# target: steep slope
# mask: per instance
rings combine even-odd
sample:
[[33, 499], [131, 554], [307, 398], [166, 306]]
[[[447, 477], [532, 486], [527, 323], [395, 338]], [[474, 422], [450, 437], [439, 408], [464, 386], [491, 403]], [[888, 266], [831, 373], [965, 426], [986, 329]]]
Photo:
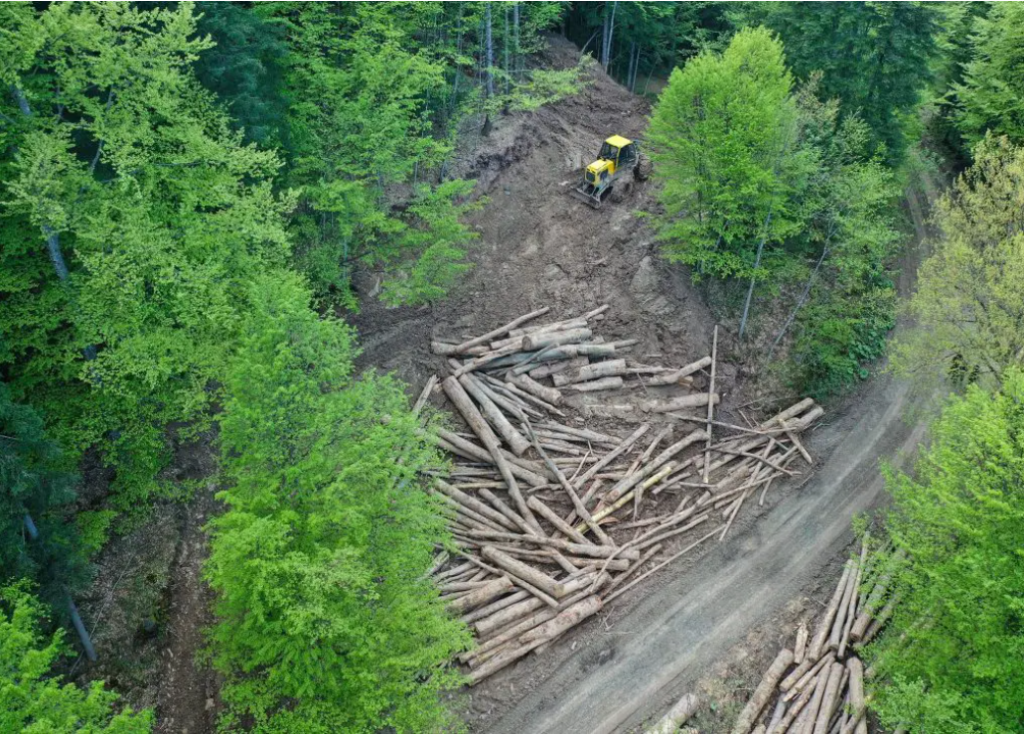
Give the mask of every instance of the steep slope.
[[[850, 518], [878, 503], [882, 488], [878, 459], [912, 451], [924, 429], [903, 420], [913, 400], [906, 386], [882, 377], [864, 386], [810, 438], [811, 453], [822, 458], [812, 479], [798, 491], [780, 490], [762, 509], [742, 515], [730, 539], [680, 561], [538, 655], [530, 656], [468, 692], [468, 720], [473, 730], [493, 732], [626, 732], [665, 708], [753, 626], [766, 621], [790, 599], [812, 585], [829, 562], [851, 542]], [[364, 347], [364, 365], [395, 371], [416, 386], [443, 364], [427, 350], [428, 339], [477, 333], [544, 304], [561, 313], [579, 313], [606, 302], [612, 305], [605, 327], [615, 336], [641, 338], [637, 355], [660, 355], [659, 363], [668, 364], [707, 353], [713, 320], [684, 271], [658, 260], [650, 232], [633, 213], [651, 205], [650, 192], [642, 184], [594, 212], [567, 195], [584, 161], [593, 156], [603, 138], [613, 133], [641, 137], [647, 105], [592, 67], [590, 85], [582, 94], [534, 113], [499, 118], [490, 138], [478, 140], [456, 166], [458, 175], [478, 178], [478, 192], [490, 198], [486, 208], [472, 219], [482, 238], [472, 257], [476, 268], [449, 300], [430, 309], [388, 309], [372, 304], [356, 319]], [[742, 404], [743, 382], [730, 358], [735, 342], [724, 334], [723, 383], [733, 405]], [[562, 66], [575, 62], [575, 49], [560, 38], [552, 38], [548, 62]], [[905, 264], [902, 290], [909, 288], [917, 262], [912, 249]]]

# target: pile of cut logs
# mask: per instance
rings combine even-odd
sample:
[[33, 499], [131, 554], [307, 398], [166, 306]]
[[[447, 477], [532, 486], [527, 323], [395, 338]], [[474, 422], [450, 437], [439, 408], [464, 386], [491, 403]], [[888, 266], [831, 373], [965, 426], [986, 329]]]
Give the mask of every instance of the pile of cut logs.
[[[871, 677], [873, 670], [865, 668], [855, 652], [875, 637], [891, 616], [896, 599], [889, 592], [893, 568], [878, 570], [867, 583], [863, 583], [869, 538], [865, 537], [859, 558], [849, 560], [812, 638], [805, 623], [798, 628], [794, 648], [782, 650], [771, 665], [733, 727], [732, 734], [747, 734], [762, 715], [766, 722], [756, 726], [754, 734], [867, 734], [864, 680]], [[902, 557], [898, 552], [891, 560], [898, 565]], [[777, 700], [773, 710], [767, 705], [773, 697]]]
[[[432, 342], [432, 350], [447, 358], [449, 375], [431, 377], [413, 408], [418, 412], [435, 392], [442, 392], [469, 428], [468, 432], [437, 430], [430, 437], [456, 460], [449, 475], [433, 477], [433, 489], [447, 509], [459, 555], [438, 554], [433, 574], [451, 610], [471, 625], [479, 646], [460, 657], [473, 684], [552, 641], [637, 584], [710, 538], [724, 539], [744, 502], [759, 491], [761, 504], [774, 480], [798, 474], [789, 466], [799, 459], [813, 463], [799, 436], [824, 413], [811, 399], [802, 400], [764, 421], [743, 426], [714, 419], [717, 329], [710, 356], [678, 368], [638, 364], [622, 357], [636, 341], [606, 341], [593, 333], [608, 307], [603, 306], [579, 317], [525, 327], [549, 311], [542, 308], [482, 335], [458, 343]], [[627, 389], [641, 386], [648, 398], [626, 405], [645, 421], [624, 437], [579, 426], [585, 419], [570, 414], [582, 408], [570, 394]], [[706, 373], [706, 389], [691, 390]], [[667, 390], [678, 394], [652, 398], [650, 393]], [[701, 416], [677, 412], [700, 408]]]

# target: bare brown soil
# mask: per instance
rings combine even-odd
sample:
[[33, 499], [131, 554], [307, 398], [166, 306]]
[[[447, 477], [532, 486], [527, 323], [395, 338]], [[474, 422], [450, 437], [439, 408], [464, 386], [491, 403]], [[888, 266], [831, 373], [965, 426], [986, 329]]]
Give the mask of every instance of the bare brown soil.
[[[599, 211], [593, 210], [570, 196], [582, 166], [596, 156], [603, 139], [614, 133], [637, 139], [645, 129], [648, 105], [592, 67], [589, 85], [582, 93], [534, 112], [493, 117], [494, 128], [488, 137], [464, 136], [464, 152], [457, 157], [452, 174], [477, 180], [476, 194], [488, 197], [487, 206], [469, 219], [481, 237], [469, 255], [475, 267], [445, 301], [424, 309], [389, 308], [365, 298], [363, 311], [352, 320], [359, 331], [363, 366], [392, 371], [416, 387], [444, 363], [429, 353], [429, 339], [477, 334], [541, 306], [551, 306], [552, 314], [576, 315], [605, 303], [612, 305], [600, 330], [607, 339], [636, 338], [642, 340], [632, 355], [639, 360], [656, 355], [658, 364], [684, 364], [709, 352], [713, 319], [682, 270], [658, 259], [650, 231], [635, 213], [653, 205], [647, 183], [618, 189]], [[561, 37], [551, 37], [545, 64], [559, 68], [575, 64], [579, 52]], [[734, 370], [727, 364], [721, 383], [728, 387]], [[368, 276], [364, 288], [371, 289], [375, 282]]]

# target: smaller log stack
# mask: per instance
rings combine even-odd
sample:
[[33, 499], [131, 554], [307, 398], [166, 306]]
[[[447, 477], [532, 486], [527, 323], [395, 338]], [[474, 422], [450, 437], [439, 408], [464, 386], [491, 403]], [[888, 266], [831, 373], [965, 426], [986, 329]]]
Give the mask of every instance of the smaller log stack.
[[[829, 604], [818, 621], [812, 637], [805, 623], [797, 629], [793, 650], [785, 649], [780, 652], [736, 721], [731, 734], [746, 734], [752, 730], [774, 734], [867, 734], [864, 680], [872, 674], [870, 668], [866, 671], [856, 652], [861, 646], [870, 642], [890, 617], [895, 600], [890, 593], [891, 569], [877, 569], [869, 581], [864, 573], [868, 559], [869, 538], [865, 536], [859, 558], [853, 558], [847, 563]], [[897, 553], [893, 559], [897, 564], [903, 557]]]
[[[536, 310], [478, 337], [431, 343], [433, 352], [445, 358], [448, 373], [430, 378], [413, 409], [420, 410], [435, 392], [442, 392], [468, 431], [435, 430], [428, 435], [455, 460], [450, 474], [433, 477], [435, 492], [446, 509], [459, 553], [450, 558], [439, 552], [433, 575], [452, 612], [461, 616], [476, 634], [478, 646], [458, 659], [469, 668], [472, 685], [533, 651], [538, 651], [668, 564], [712, 538], [724, 539], [744, 503], [758, 494], [761, 504], [773, 482], [799, 473], [789, 467], [798, 461], [814, 462], [799, 438], [824, 412], [807, 398], [759, 423], [745, 426], [714, 419], [721, 398], [708, 379], [708, 390], [694, 387], [715, 369], [715, 354], [679, 367], [639, 364], [626, 357], [637, 341], [605, 339], [596, 332], [609, 306], [602, 306], [580, 316], [536, 324], [550, 309]], [[623, 430], [598, 430], [586, 425], [584, 399], [616, 390], [617, 409], [640, 420]]]

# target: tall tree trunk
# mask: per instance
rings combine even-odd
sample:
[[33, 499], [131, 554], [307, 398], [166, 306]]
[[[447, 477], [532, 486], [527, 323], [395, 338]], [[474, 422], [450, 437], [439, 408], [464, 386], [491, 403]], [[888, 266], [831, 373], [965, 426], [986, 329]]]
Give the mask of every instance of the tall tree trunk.
[[506, 3], [503, 8], [504, 12], [504, 32], [503, 37], [504, 59], [505, 83], [505, 91], [508, 95], [511, 91], [510, 84], [511, 75], [509, 52], [509, 13], [508, 6]]
[[617, 4], [617, 0], [613, 0], [611, 7], [610, 19], [606, 13], [606, 31], [602, 62], [603, 67], [606, 73], [608, 72], [611, 58], [611, 54], [613, 42], [614, 26], [614, 21]]
[[[459, 80], [461, 75], [458, 65], [454, 67], [454, 77], [448, 115], [449, 118], [454, 115], [455, 108], [457, 104]], [[458, 3], [458, 14], [456, 20], [457, 49], [456, 56], [461, 58], [463, 41], [462, 18], [463, 8], [463, 3]]]
[[807, 299], [810, 291], [818, 273], [829, 251], [829, 245], [826, 243], [813, 271], [806, 283], [802, 293], [793, 309], [788, 316], [784, 324], [773, 341], [768, 352], [766, 361], [770, 361], [772, 354], [793, 322], [798, 312], [802, 307]]
[[[47, 224], [42, 224], [42, 230], [47, 248], [48, 254], [54, 266], [55, 272], [58, 278], [62, 283], [66, 282], [69, 276], [69, 271], [60, 246], [59, 233], [55, 231]], [[27, 117], [31, 117], [33, 113], [26, 97], [20, 88], [12, 85], [11, 90], [21, 113]], [[87, 361], [95, 360], [97, 353], [95, 345], [87, 345], [82, 351]]]
[[494, 97], [494, 87], [492, 70], [494, 63], [491, 2], [487, 2], [485, 6], [485, 45], [486, 49], [485, 58], [486, 66], [485, 73], [486, 91], [488, 99]]
[[630, 49], [627, 67], [627, 73], [624, 82], [624, 86], [629, 89], [633, 73], [633, 68], [635, 56], [635, 41], [632, 41], [630, 45]]
[[636, 50], [636, 59], [634, 63], [633, 75], [629, 87], [630, 93], [635, 93], [636, 84], [639, 68], [639, 61], [641, 56], [642, 46], [638, 46]]
[[772, 214], [770, 210], [765, 221], [762, 237], [759, 244], [749, 287], [739, 328], [739, 336], [741, 339], [744, 333], [756, 280], [757, 273], [761, 259], [769, 228]]
[[613, 47], [613, 39], [615, 23], [615, 14], [617, 7], [617, 0], [615, 0], [612, 5], [612, 13], [609, 27], [608, 50], [608, 61], [606, 64], [606, 72], [609, 65], [610, 65]]
[[513, 14], [514, 36], [513, 61], [513, 65], [514, 69], [517, 73], [522, 71], [521, 45], [520, 32], [520, 11], [518, 2], [512, 2]]

